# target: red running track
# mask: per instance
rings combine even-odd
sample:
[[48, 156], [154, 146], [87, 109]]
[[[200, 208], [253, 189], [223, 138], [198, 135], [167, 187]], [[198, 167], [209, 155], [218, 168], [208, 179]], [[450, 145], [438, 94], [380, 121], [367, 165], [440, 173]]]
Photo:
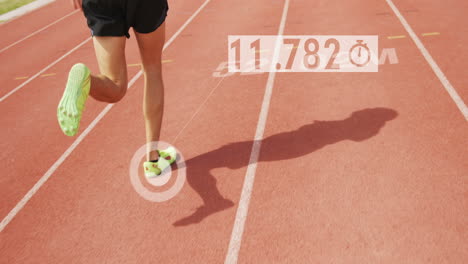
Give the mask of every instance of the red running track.
[[[185, 156], [187, 167], [187, 182], [176, 198], [164, 203], [147, 202], [136, 193], [129, 181], [129, 164], [134, 153], [144, 142], [144, 126], [141, 109], [143, 79], [138, 78], [123, 100], [112, 108], [53, 172], [50, 177], [0, 233], [0, 263], [223, 263], [307, 263], [465, 263], [468, 259], [467, 190], [467, 122], [386, 1], [320, 1], [290, 0], [285, 23], [284, 35], [379, 35], [380, 48], [396, 48], [399, 63], [381, 65], [379, 73], [277, 73], [275, 80], [245, 225], [240, 242], [232, 234], [238, 210], [245, 206], [241, 197], [269, 74], [246, 75], [217, 73], [218, 66], [227, 59], [227, 35], [277, 35], [285, 5], [285, 1], [209, 1], [181, 32], [176, 32], [206, 1], [173, 0], [167, 22], [167, 40], [177, 36], [164, 53], [164, 71], [166, 90], [166, 106], [161, 139], [175, 145]], [[0, 217], [5, 218], [76, 140], [62, 135], [54, 117], [69, 67], [79, 60], [98, 70], [90, 40], [48, 69], [49, 76], [38, 76], [0, 103], [1, 148]], [[466, 86], [463, 25], [468, 6], [458, 1], [418, 1], [394, 0], [396, 5], [464, 101], [468, 100]], [[45, 30], [0, 53], [1, 97], [25, 82], [14, 78], [32, 76], [88, 38], [89, 34], [81, 14], [75, 13]], [[38, 10], [0, 26], [2, 36], [1, 49], [73, 11], [66, 1], [57, 1]], [[89, 100], [81, 127], [82, 133], [107, 105]], [[127, 44], [127, 61], [130, 65], [140, 63], [137, 48], [133, 36]], [[238, 241], [241, 250], [231, 258], [232, 241]], [[139, 67], [129, 66], [129, 80], [138, 73]], [[428, 31], [440, 34], [423, 37]], [[393, 40], [388, 36], [406, 36]]]

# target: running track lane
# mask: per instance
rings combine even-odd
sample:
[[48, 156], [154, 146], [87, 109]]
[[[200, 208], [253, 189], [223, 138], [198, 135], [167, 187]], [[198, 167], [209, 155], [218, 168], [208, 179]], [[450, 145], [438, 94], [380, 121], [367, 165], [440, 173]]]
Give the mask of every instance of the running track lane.
[[[62, 21], [8, 49], [0, 54], [0, 70], [2, 73], [0, 80], [2, 84], [0, 91], [1, 105], [7, 101], [12, 99], [10, 98], [23, 89], [27, 89], [28, 84], [13, 94], [6, 97], [5, 96], [27, 81], [37, 73], [42, 70], [87, 39], [91, 43], [89, 31], [85, 25], [86, 21], [81, 14], [68, 17]], [[42, 74], [58, 74], [52, 68]], [[1, 33], [6, 33], [6, 31], [0, 28]], [[46, 78], [40, 76], [36, 78]]]
[[[298, 102], [298, 105], [285, 104], [285, 103], [279, 105], [277, 108], [281, 108], [281, 111], [274, 112], [274, 108], [272, 108], [272, 112], [269, 117], [275, 118], [273, 120], [277, 122], [271, 123], [276, 126], [282, 122], [286, 122], [288, 125], [284, 124], [283, 131], [289, 131], [294, 125], [298, 125], [296, 123], [296, 122], [292, 122], [288, 123], [288, 121], [294, 121], [296, 120], [291, 120], [290, 116], [286, 118], [285, 116], [285, 112], [288, 113], [292, 112], [297, 111], [297, 108], [308, 109], [310, 109], [310, 97], [305, 97], [303, 101], [298, 100], [297, 95], [297, 94], [288, 93], [284, 93], [279, 96], [275, 96], [276, 100], [277, 98], [279, 103], [284, 102], [288, 99], [293, 100]], [[315, 109], [315, 108], [310, 111], [311, 116], [314, 118], [317, 116], [322, 117], [326, 116], [330, 116], [330, 120], [334, 119], [345, 118], [349, 112], [343, 113], [338, 113], [334, 115], [330, 114], [330, 110], [329, 105], [326, 105], [326, 107], [321, 107], [322, 109], [319, 108]], [[352, 83], [350, 83], [354, 85], [350, 85], [349, 82], [344, 82], [349, 80], [348, 79], [344, 80], [340, 80], [337, 82], [330, 81], [329, 77], [325, 75], [320, 79], [329, 79], [325, 81], [325, 84], [331, 87], [335, 87], [333, 86], [338, 85], [341, 87], [346, 87], [345, 83], [349, 86], [354, 86], [352, 88], [355, 86], [361, 85], [361, 81], [366, 82], [364, 81], [368, 78], [362, 80], [358, 80]], [[300, 258], [302, 256], [296, 256], [298, 251], [296, 247], [295, 250], [288, 251], [288, 247], [284, 247], [280, 249], [282, 250], [276, 250], [268, 248], [266, 251], [263, 247], [261, 252], [269, 251], [267, 253], [271, 253], [272, 257], [276, 257], [280, 254], [280, 257], [284, 257], [288, 252], [295, 254], [296, 259]], [[308, 81], [308, 79], [304, 79], [303, 77], [301, 82], [299, 82], [299, 85], [295, 86], [293, 81], [292, 83], [289, 79], [287, 81], [288, 87], [292, 86], [299, 87], [294, 91], [301, 92], [304, 90], [299, 88], [304, 88], [304, 84], [314, 83], [317, 81], [315, 76], [315, 78], [311, 78], [312, 80], [313, 81]], [[325, 237], [318, 242], [323, 243], [323, 241], [332, 241], [329, 243], [333, 243], [333, 241], [337, 241], [340, 242], [339, 237], [333, 236], [333, 233], [330, 233], [324, 234], [323, 227], [320, 227], [319, 230], [315, 230], [320, 234], [325, 235]], [[330, 202], [335, 202], [334, 205], [338, 207], [338, 209], [344, 209], [340, 207], [339, 208], [340, 205], [336, 203], [336, 197], [328, 197], [328, 199], [322, 200], [319, 199], [319, 205], [325, 205], [325, 209], [324, 207], [321, 212], [326, 210], [328, 209], [327, 204], [329, 205], [333, 205], [334, 204], [327, 203], [327, 201]], [[324, 188], [328, 188], [333, 189], [335, 188], [337, 184], [342, 184], [342, 182], [331, 182], [331, 183], [335, 183], [330, 186], [330, 182], [330, 181], [325, 178], [320, 178], [322, 179], [324, 184], [320, 186]], [[369, 235], [367, 234], [362, 235], [362, 234], [355, 232], [358, 233], [353, 235], [361, 235], [361, 236], [357, 238], [363, 238], [361, 239], [356, 239], [354, 240], [358, 243], [354, 243], [359, 245], [359, 241], [361, 244], [365, 244], [366, 241], [367, 243], [372, 245], [372, 243], [369, 243], [369, 240], [365, 241], [370, 237], [365, 235]], [[294, 192], [290, 192], [287, 190], [275, 189], [276, 193], [272, 193], [276, 195], [281, 194], [281, 192], [285, 192], [284, 196], [282, 197], [290, 197], [292, 193], [298, 192], [295, 189]], [[352, 101], [339, 101], [336, 103], [343, 103], [344, 105], [348, 105], [349, 111], [353, 111], [355, 106]], [[262, 197], [259, 197], [255, 198], [254, 196], [254, 201], [257, 201], [262, 202], [263, 207], [262, 209], [267, 210], [269, 209], [269, 205], [272, 205], [270, 204], [266, 205], [264, 201], [266, 200]], [[364, 105], [367, 107], [371, 102], [375, 103], [375, 98], [370, 98], [373, 100], [371, 101], [367, 101], [365, 100], [366, 98], [360, 100], [358, 106], [360, 106]], [[327, 99], [333, 99], [340, 98], [342, 95], [338, 93], [336, 93], [329, 95], [324, 95], [330, 97]], [[317, 252], [317, 256], [323, 257], [324, 259], [328, 261], [331, 259], [329, 256], [330, 255], [322, 254], [322, 252]], [[270, 173], [269, 176], [265, 177], [265, 178], [268, 182], [264, 184], [260, 183], [262, 185], [264, 185], [271, 186], [273, 182], [271, 180]], [[322, 90], [318, 90], [313, 94], [316, 98], [320, 98], [320, 96], [325, 96], [323, 95]], [[267, 143], [270, 142], [270, 147], [273, 146], [271, 142], [274, 142], [270, 140], [265, 144], [268, 147], [265, 147], [267, 154], [263, 155], [264, 156], [268, 157], [269, 154], [268, 151], [269, 148]], [[383, 101], [388, 100], [388, 94], [384, 94], [384, 96], [383, 97], [381, 93], [380, 96], [380, 100]], [[389, 83], [391, 77], [388, 73], [383, 79], [388, 81]], [[356, 93], [351, 93], [346, 96], [349, 98], [356, 98], [355, 94]], [[324, 230], [330, 231], [333, 226], [334, 221], [329, 221], [328, 224], [332, 223], [332, 226], [331, 226]], [[272, 206], [274, 209], [275, 216], [277, 216], [279, 211], [277, 207]], [[395, 122], [401, 117], [401, 113], [399, 113], [400, 115], [397, 119], [397, 120], [392, 121], [385, 125], [384, 128], [389, 125], [393, 122]], [[323, 164], [325, 164], [331, 160], [326, 158], [328, 157], [324, 157], [322, 165]], [[345, 195], [346, 193], [348, 198], [351, 195], [356, 195], [354, 194], [350, 194], [350, 190], [346, 189]], [[409, 147], [404, 148], [406, 146], [403, 146], [404, 151], [408, 151], [411, 153], [412, 149]], [[411, 50], [410, 49], [406, 55], [407, 56], [411, 53], [417, 53], [417, 51]], [[395, 96], [394, 101], [398, 100], [398, 102], [402, 102], [401, 98], [396, 97]], [[385, 9], [388, 7], [383, 6], [379, 6], [378, 9]], [[393, 92], [393, 88], [388, 91], [385, 92], [387, 93], [391, 93]], [[272, 221], [279, 220], [276, 218], [272, 218], [271, 222]], [[295, 21], [297, 22], [291, 22], [294, 23], [300, 24], [304, 22], [299, 22]], [[200, 127], [202, 128], [206, 127], [202, 124], [200, 124]], [[415, 152], [417, 153], [413, 154], [413, 158], [414, 160], [414, 155], [419, 154], [419, 152]], [[279, 82], [280, 87], [287, 87], [285, 86], [284, 86], [280, 83]], [[379, 95], [377, 94], [373, 94], [371, 95], [379, 97]], [[271, 193], [267, 193], [265, 194], [270, 196], [273, 194]], [[276, 168], [272, 168], [272, 171], [277, 171]], [[311, 208], [312, 209], [316, 209], [317, 204], [314, 205], [316, 206]], [[271, 239], [274, 239], [275, 232], [273, 232], [272, 236], [274, 237]], [[328, 243], [327, 245], [323, 245], [323, 248], [327, 248]], [[342, 30], [338, 28], [339, 29], [333, 29], [338, 31], [339, 32]], [[425, 61], [421, 59], [421, 63], [422, 65]], [[401, 137], [400, 134], [401, 131], [397, 131], [399, 136]], [[336, 170], [336, 168], [328, 168], [331, 170]], [[283, 142], [284, 143], [284, 140], [279, 140], [279, 143]], [[429, 69], [427, 72], [429, 75], [431, 72]], [[410, 135], [409, 139], [412, 139], [413, 135]], [[223, 161], [227, 164], [229, 164], [229, 161]], [[294, 33], [289, 33], [292, 34], [299, 34], [296, 32], [292, 32]], [[438, 86], [434, 86], [439, 89], [442, 87]], [[298, 14], [301, 13], [296, 10], [295, 12]], [[375, 106], [381, 106], [383, 105], [375, 104]], [[383, 134], [382, 130], [378, 135]], [[266, 216], [261, 216], [264, 217], [269, 217], [268, 213]], [[272, 223], [277, 226], [278, 226], [276, 222]], [[381, 143], [384, 144], [388, 144], [389, 143], [383, 142]], [[285, 144], [279, 144], [281, 146], [285, 146]], [[335, 177], [335, 180], [341, 180], [341, 178], [337, 179]], [[289, 201], [290, 203], [294, 203], [295, 199], [294, 201]], [[358, 225], [354, 225], [350, 227], [356, 227]], [[355, 247], [351, 247], [351, 250], [355, 249]], [[376, 252], [381, 254], [385, 253], [385, 250], [383, 253], [379, 252]], [[332, 146], [327, 146], [327, 148], [334, 147]], [[338, 255], [341, 251], [337, 253], [334, 256]], [[276, 186], [281, 186], [281, 184], [277, 184]], [[251, 237], [251, 234], [248, 234], [248, 237]], [[408, 238], [406, 240], [410, 240], [412, 237]], [[301, 79], [301, 78], [296, 78], [297, 80], [296, 81]], [[258, 189], [258, 181], [256, 185]], [[291, 206], [295, 206], [295, 204], [291, 204]], [[335, 224], [340, 224], [340, 222], [336, 223], [335, 221]], [[287, 260], [291, 261], [291, 257]], [[321, 27], [326, 28], [324, 24], [323, 26]], [[360, 35], [360, 32], [355, 33]], [[351, 89], [350, 88], [351, 92], [355, 90]], [[353, 154], [355, 153], [355, 149], [354, 148]], [[295, 162], [299, 161], [296, 158]], [[339, 166], [343, 163], [338, 163]], [[287, 215], [290, 216], [294, 216], [292, 213], [291, 215]], [[387, 67], [386, 67], [386, 69], [392, 69]], [[287, 148], [281, 148], [283, 149], [287, 150]], [[319, 150], [321, 151], [321, 156], [323, 150]], [[381, 170], [378, 168], [376, 168], [376, 170]], [[279, 204], [283, 207], [285, 205]], [[259, 230], [257, 226], [256, 231]], [[317, 86], [322, 84], [318, 83]], [[323, 99], [327, 102], [326, 98]], [[345, 112], [346, 108], [342, 111]], [[198, 132], [199, 131], [194, 131], [194, 133]], [[307, 29], [303, 30], [307, 32]], [[402, 84], [404, 80], [401, 80]], [[441, 93], [441, 96], [443, 96], [443, 93]], [[283, 96], [283, 98], [278, 98], [282, 96]], [[377, 135], [373, 136], [377, 138]], [[278, 140], [274, 141], [278, 143]], [[359, 143], [363, 145], [363, 142]], [[366, 150], [369, 147], [365, 147]], [[452, 159], [453, 161], [453, 157], [449, 157]], [[293, 166], [297, 168], [297, 165]], [[303, 184], [303, 181], [299, 183]], [[393, 188], [396, 185], [392, 185]], [[402, 187], [398, 185], [397, 185], [397, 187]], [[352, 192], [355, 189], [351, 189]], [[276, 200], [271, 201], [274, 203], [275, 201]], [[349, 227], [351, 226], [349, 225], [345, 227]], [[287, 234], [283, 234], [286, 236], [287, 238]], [[298, 243], [294, 244], [298, 246]], [[331, 217], [330, 213], [328, 216]], [[349, 229], [345, 229], [345, 231], [350, 229], [348, 228]], [[262, 234], [261, 233], [260, 231], [260, 237]], [[328, 32], [327, 32], [329, 34], [333, 34]], [[409, 110], [408, 111], [409, 115], [410, 115]], [[420, 193], [415, 193], [420, 195]], [[280, 208], [284, 209], [285, 208], [279, 207]], [[382, 242], [377, 240], [377, 242]], [[315, 34], [313, 33], [308, 33], [311, 34]], [[363, 168], [358, 168], [358, 169], [362, 169]], [[319, 195], [317, 194], [312, 194], [315, 195]], [[262, 201], [258, 200], [263, 199]], [[281, 201], [284, 203], [284, 200]], [[396, 24], [398, 23], [392, 22]], [[301, 123], [302, 122], [298, 122], [297, 123]], [[288, 152], [286, 151], [286, 155]], [[384, 154], [386, 153], [382, 153], [382, 155]], [[371, 157], [369, 158], [373, 158], [375, 157]], [[363, 167], [367, 169], [365, 166]], [[343, 201], [339, 201], [337, 202], [341, 202]], [[288, 209], [290, 208], [286, 208], [286, 210]], [[249, 261], [251, 260], [249, 257]], [[342, 26], [343, 24], [339, 25]], [[368, 91], [369, 93], [369, 90], [365, 90]], [[277, 130], [281, 130], [281, 127], [280, 129]], [[422, 144], [421, 142], [418, 143]], [[310, 160], [306, 161], [309, 162]], [[319, 189], [321, 188], [316, 187]], [[313, 199], [310, 200], [314, 201]], [[322, 86], [324, 86], [323, 83]], [[387, 106], [390, 107], [390, 105]], [[290, 143], [289, 140], [288, 143]], [[219, 152], [216, 153], [219, 154]], [[351, 168], [353, 168], [352, 165]], [[299, 33], [302, 34], [304, 33]], [[297, 75], [300, 76], [302, 75]], [[291, 76], [294, 77], [296, 76]], [[405, 78], [400, 78], [403, 79]], [[373, 85], [375, 84], [374, 82]], [[304, 107], [299, 107], [302, 106]], [[303, 119], [299, 120], [300, 121]], [[449, 135], [452, 136], [454, 135]], [[342, 152], [338, 153], [339, 154]], [[374, 154], [376, 153], [371, 153]], [[270, 156], [271, 158], [271, 153]], [[368, 164], [363, 164], [366, 165]], [[322, 169], [324, 168], [319, 168]], [[363, 178], [358, 178], [361, 179]], [[414, 186], [414, 181], [413, 184]], [[320, 191], [322, 190], [317, 190]], [[267, 231], [269, 230], [264, 230]], [[279, 244], [282, 245], [284, 244]], [[304, 245], [299, 245], [302, 246]]]
[[[466, 135], [467, 123], [417, 48], [410, 40], [394, 42], [385, 38], [391, 33], [405, 31], [395, 16], [380, 19], [377, 14], [391, 11], [384, 1], [328, 1], [326, 5], [311, 1], [297, 0], [291, 2], [290, 13], [285, 34], [294, 35], [323, 34], [338, 35], [359, 34], [380, 35], [380, 48], [396, 48], [400, 63], [395, 65], [383, 65], [378, 73], [314, 73], [278, 74], [260, 158], [239, 259], [239, 263], [463, 263], [468, 257], [466, 249], [466, 176], [468, 171]], [[398, 116], [390, 121], [393, 110]], [[353, 119], [349, 116], [358, 110]]]
[[[468, 2], [452, 0], [442, 1], [428, 0], [430, 1], [420, 1], [394, 0], [394, 3], [402, 10], [406, 10], [405, 15], [406, 19], [419, 34], [422, 41], [426, 47], [433, 56], [452, 84], [456, 88], [464, 102], [468, 104], [468, 74], [466, 74], [468, 52], [465, 43], [468, 43], [468, 27], [464, 26], [467, 22], [466, 14], [468, 14]], [[439, 33], [439, 35], [434, 35], [420, 36], [425, 33]]]
[[[57, 123], [56, 116], [56, 107], [61, 97], [70, 67], [78, 61], [87, 64], [95, 73], [98, 69], [91, 41], [90, 42], [50, 69], [57, 75], [46, 78], [37, 78], [16, 93], [0, 104], [0, 112], [9, 114], [0, 116], [1, 135], [3, 139], [0, 144], [2, 150], [0, 154], [3, 175], [0, 181], [0, 191], [5, 199], [0, 200], [0, 216], [4, 217], [76, 139], [64, 136]], [[169, 17], [166, 34], [168, 39], [183, 25], [188, 18], [203, 2], [201, 1], [184, 4], [177, 2], [170, 9], [175, 13], [184, 13], [184, 15]], [[103, 109], [106, 105], [89, 99], [86, 106], [86, 113], [83, 117], [81, 125], [81, 131], [91, 123]], [[127, 44], [127, 63], [132, 64], [139, 63], [140, 60], [135, 39], [133, 36]], [[128, 68], [129, 81], [137, 73], [139, 67], [132, 66]], [[33, 166], [24, 166], [21, 161], [26, 159], [36, 161]], [[85, 24], [80, 26], [86, 28]], [[76, 16], [77, 20], [82, 19]]]
[[[122, 103], [116, 105], [108, 115], [85, 140], [3, 232], [0, 247], [5, 254], [1, 255], [10, 262], [31, 259], [48, 262], [60, 261], [97, 262], [154, 262], [167, 263], [196, 262], [218, 263], [224, 260], [235, 214], [235, 207], [215, 213], [224, 203], [224, 198], [237, 202], [246, 168], [225, 167], [229, 162], [229, 155], [219, 162], [216, 150], [230, 143], [237, 147], [235, 154], [247, 161], [250, 154], [251, 145], [235, 143], [252, 140], [267, 75], [233, 76], [223, 80], [211, 77], [214, 69], [226, 58], [227, 34], [276, 34], [283, 3], [273, 4], [265, 0], [253, 3], [243, 0], [234, 5], [221, 1], [213, 1], [206, 8], [189, 26], [167, 51], [165, 57], [174, 59], [174, 64], [167, 64], [166, 70], [167, 102], [162, 139], [171, 142], [178, 132], [192, 119], [175, 144], [187, 158], [188, 172], [188, 183], [179, 195], [169, 202], [160, 204], [146, 202], [135, 193], [128, 178], [128, 163], [135, 150], [141, 146], [144, 134], [140, 103], [142, 95], [141, 89], [132, 89]], [[210, 93], [210, 97], [192, 120], [193, 115]], [[200, 214], [191, 215], [201, 205], [202, 209]], [[246, 18], [239, 24], [239, 14]], [[142, 87], [141, 79], [134, 86]], [[197, 47], [197, 53], [190, 48]]]
[[2, 32], [2, 37], [0, 40], [0, 50], [23, 38], [40, 29], [52, 23], [73, 11], [73, 9], [68, 0], [58, 0], [26, 14], [22, 16], [1, 24], [0, 25], [0, 29]]

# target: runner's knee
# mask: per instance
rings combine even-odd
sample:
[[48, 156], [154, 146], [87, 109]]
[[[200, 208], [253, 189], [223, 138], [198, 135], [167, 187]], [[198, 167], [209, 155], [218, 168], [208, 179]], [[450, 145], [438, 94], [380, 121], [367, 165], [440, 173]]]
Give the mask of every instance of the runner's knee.
[[114, 92], [107, 97], [106, 101], [111, 104], [116, 103], [124, 98], [124, 97], [127, 92], [127, 82], [125, 81], [116, 81], [109, 78], [107, 78], [109, 85], [110, 86], [114, 86], [115, 92]]
[[112, 98], [110, 103], [115, 103], [121, 100], [125, 95], [127, 91], [127, 84], [126, 80], [111, 80], [117, 88], [117, 91], [114, 98]]
[[121, 90], [120, 95], [120, 99], [121, 99], [126, 95], [127, 89], [127, 85], [126, 83], [120, 86], [120, 92]]

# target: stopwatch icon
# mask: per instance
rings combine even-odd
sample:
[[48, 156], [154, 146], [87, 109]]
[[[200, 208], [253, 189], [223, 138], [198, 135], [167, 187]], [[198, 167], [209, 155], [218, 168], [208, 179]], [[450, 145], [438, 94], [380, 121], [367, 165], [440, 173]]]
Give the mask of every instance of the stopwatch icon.
[[363, 43], [363, 40], [357, 40], [357, 44], [353, 45], [350, 50], [349, 55], [349, 59], [351, 63], [358, 67], [362, 67], [368, 64], [370, 60], [371, 54], [369, 49], [366, 43]]

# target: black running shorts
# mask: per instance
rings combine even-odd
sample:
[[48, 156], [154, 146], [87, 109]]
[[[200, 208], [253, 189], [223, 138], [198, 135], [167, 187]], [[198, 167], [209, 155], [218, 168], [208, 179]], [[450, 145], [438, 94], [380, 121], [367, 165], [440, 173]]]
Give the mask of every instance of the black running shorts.
[[150, 33], [156, 30], [165, 20], [167, 14], [168, 8], [167, 0], [83, 0], [82, 5], [84, 14], [87, 19], [87, 23], [93, 36], [125, 36], [129, 39], [129, 28], [133, 27], [136, 32], [141, 33]]

